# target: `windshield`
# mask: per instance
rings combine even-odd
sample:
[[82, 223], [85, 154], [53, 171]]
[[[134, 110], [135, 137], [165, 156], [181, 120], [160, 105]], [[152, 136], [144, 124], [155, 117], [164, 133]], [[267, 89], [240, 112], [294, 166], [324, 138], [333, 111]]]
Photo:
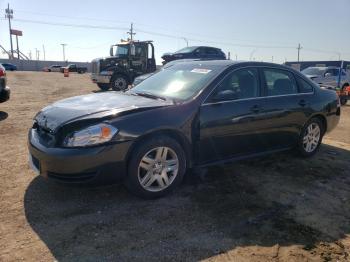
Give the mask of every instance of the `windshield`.
[[155, 95], [155, 96], [164, 97], [177, 100], [186, 100], [196, 95], [199, 91], [203, 89], [205, 85], [217, 75], [221, 67], [198, 65], [190, 65], [178, 64], [159, 72], [148, 78], [129, 91], [133, 93], [147, 93]]
[[127, 56], [128, 54], [129, 49], [129, 45], [118, 45], [116, 51], [115, 56]]
[[307, 68], [301, 71], [303, 74], [308, 75], [321, 75], [325, 72], [325, 68], [315, 67], [310, 67], [308, 68]]
[[183, 48], [175, 52], [175, 54], [178, 53], [190, 53], [198, 47], [186, 47], [184, 48]]

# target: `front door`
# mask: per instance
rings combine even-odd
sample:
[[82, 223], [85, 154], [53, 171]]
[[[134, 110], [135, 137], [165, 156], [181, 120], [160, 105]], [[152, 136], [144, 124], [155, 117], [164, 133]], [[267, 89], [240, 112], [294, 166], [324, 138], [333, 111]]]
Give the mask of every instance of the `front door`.
[[241, 155], [259, 152], [263, 143], [259, 128], [259, 123], [263, 118], [262, 111], [261, 94], [258, 70], [255, 68], [247, 68], [243, 69], [239, 69], [229, 73], [215, 89], [201, 107], [199, 120], [200, 122], [200, 137], [198, 155], [198, 160], [200, 164], [229, 159]]

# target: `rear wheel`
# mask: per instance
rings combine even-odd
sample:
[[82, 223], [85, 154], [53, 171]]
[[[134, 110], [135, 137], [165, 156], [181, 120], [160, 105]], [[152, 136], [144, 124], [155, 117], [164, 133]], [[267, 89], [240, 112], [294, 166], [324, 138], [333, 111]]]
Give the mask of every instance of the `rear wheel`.
[[342, 106], [346, 105], [348, 100], [347, 97], [343, 96], [340, 96], [340, 103]]
[[109, 90], [110, 86], [107, 84], [105, 84], [97, 83], [98, 86], [101, 90], [105, 91]]
[[178, 143], [172, 138], [162, 136], [160, 137], [150, 139], [141, 144], [134, 150], [128, 166], [128, 174], [125, 180], [125, 184], [131, 192], [138, 196], [149, 199], [160, 197], [168, 193], [181, 183], [186, 169], [186, 159], [184, 151]]
[[309, 157], [315, 154], [319, 148], [320, 145], [322, 141], [322, 139], [324, 132], [324, 126], [322, 122], [319, 118], [311, 118], [305, 125], [300, 135], [298, 145], [298, 149], [301, 156], [305, 157]]
[[112, 78], [110, 84], [111, 88], [115, 91], [123, 91], [127, 89], [128, 85], [128, 81], [125, 76], [121, 75], [117, 75], [113, 77]]

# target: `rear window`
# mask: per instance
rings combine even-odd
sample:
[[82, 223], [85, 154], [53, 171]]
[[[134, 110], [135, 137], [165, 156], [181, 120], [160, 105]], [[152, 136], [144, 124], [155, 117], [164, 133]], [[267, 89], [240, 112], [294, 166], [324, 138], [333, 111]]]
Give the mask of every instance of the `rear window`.
[[267, 95], [270, 96], [286, 95], [291, 94], [295, 94], [298, 92], [296, 84], [294, 79], [293, 74], [287, 71], [278, 69], [274, 69], [266, 68], [267, 69], [263, 69], [267, 87]]
[[297, 80], [299, 88], [299, 93], [312, 93], [313, 91], [313, 86], [309, 83], [300, 77], [297, 76]]

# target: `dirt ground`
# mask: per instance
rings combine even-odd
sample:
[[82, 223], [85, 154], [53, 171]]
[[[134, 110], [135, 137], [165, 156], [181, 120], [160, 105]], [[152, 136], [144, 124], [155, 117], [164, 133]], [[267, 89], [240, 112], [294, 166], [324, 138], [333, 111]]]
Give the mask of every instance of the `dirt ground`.
[[66, 187], [53, 184], [35, 175], [28, 166], [27, 133], [36, 112], [49, 103], [67, 97], [97, 91], [97, 87], [90, 82], [88, 75], [71, 74], [68, 79], [59, 73], [27, 72], [9, 72], [8, 83], [12, 90], [11, 100], [0, 105], [0, 261], [176, 261], [194, 261], [198, 260], [219, 261], [350, 261], [350, 106], [343, 107], [341, 121], [337, 129], [326, 137], [319, 153], [311, 159], [301, 159], [288, 152], [203, 170], [188, 176], [182, 186], [172, 194], [164, 198], [151, 201], [141, 200], [129, 194], [120, 184], [102, 187]]

